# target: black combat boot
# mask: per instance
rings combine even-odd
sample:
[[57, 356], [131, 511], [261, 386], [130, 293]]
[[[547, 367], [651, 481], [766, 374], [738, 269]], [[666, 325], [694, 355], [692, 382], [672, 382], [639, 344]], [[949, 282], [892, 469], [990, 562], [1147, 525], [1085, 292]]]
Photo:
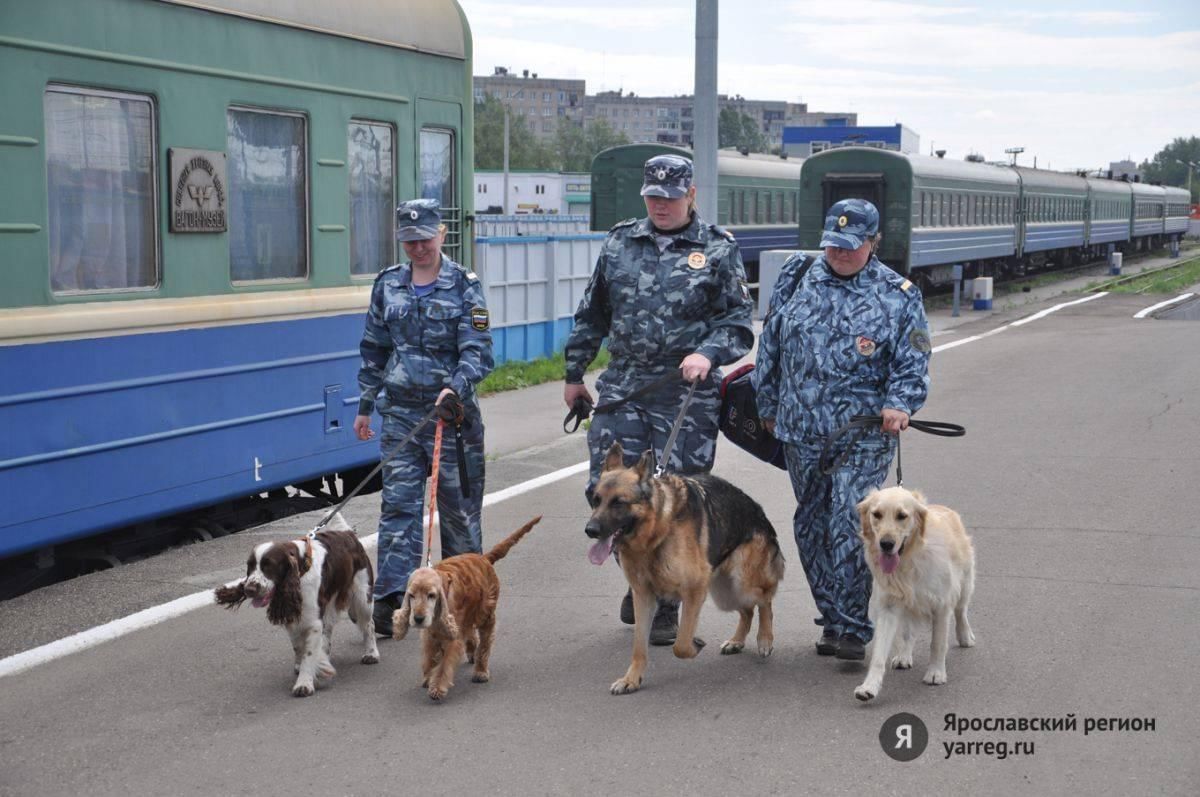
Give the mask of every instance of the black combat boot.
[[837, 653], [838, 645], [838, 632], [831, 627], [826, 626], [819, 641], [815, 644], [818, 655], [823, 656], [832, 656]]
[[679, 602], [660, 600], [652, 623], [649, 640], [651, 645], [662, 646], [671, 645], [675, 642], [678, 630], [678, 624]]
[[626, 594], [622, 600], [620, 607], [620, 619], [622, 623], [630, 625], [635, 624], [635, 617], [633, 601], [631, 590], [627, 590]]
[[374, 602], [373, 615], [374, 628], [376, 635], [392, 638], [393, 633], [393, 615], [400, 604], [401, 596], [398, 592], [390, 595], [376, 598]]

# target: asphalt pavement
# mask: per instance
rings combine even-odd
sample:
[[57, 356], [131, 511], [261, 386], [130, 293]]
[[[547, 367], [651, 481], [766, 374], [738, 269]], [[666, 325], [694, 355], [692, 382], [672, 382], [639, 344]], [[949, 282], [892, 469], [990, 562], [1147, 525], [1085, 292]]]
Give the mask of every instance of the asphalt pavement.
[[[964, 439], [904, 436], [905, 483], [960, 511], [976, 545], [979, 576], [971, 612], [978, 645], [950, 651], [946, 686], [921, 684], [929, 633], [918, 633], [915, 669], [886, 675], [882, 696], [866, 705], [852, 697], [865, 668], [815, 656], [814, 609], [789, 531], [794, 502], [786, 476], [721, 441], [715, 470], [760, 500], [783, 540], [788, 569], [776, 605], [776, 647], [772, 657], [721, 656], [712, 643], [694, 661], [675, 660], [668, 648], [653, 648], [643, 690], [615, 698], [607, 688], [628, 666], [632, 632], [616, 618], [625, 582], [613, 562], [597, 568], [586, 561], [584, 475], [577, 474], [490, 504], [485, 511], [485, 547], [538, 513], [545, 520], [497, 566], [503, 584], [491, 684], [473, 684], [464, 668], [446, 701], [433, 705], [420, 686], [418, 641], [380, 641], [381, 664], [358, 664], [355, 630], [346, 622], [334, 634], [335, 679], [309, 699], [291, 698], [291, 654], [286, 635], [248, 605], [236, 613], [209, 606], [0, 679], [0, 795], [442, 792], [557, 794], [675, 793], [970, 794], [1194, 794], [1200, 780], [1198, 691], [1192, 660], [1200, 650], [1200, 536], [1192, 501], [1200, 457], [1200, 413], [1196, 412], [1200, 325], [1132, 316], [1158, 299], [1114, 294], [1066, 307], [1025, 325], [1010, 322], [1075, 299], [1092, 275], [997, 302], [992, 313], [930, 314], [935, 346], [967, 341], [934, 354], [931, 397], [919, 417], [967, 425]], [[238, 577], [251, 545], [304, 532], [317, 516], [299, 517], [36, 591], [0, 605], [0, 656], [10, 655]], [[561, 385], [547, 385], [485, 399], [489, 494], [586, 460], [584, 434], [562, 435]], [[902, 711], [916, 716], [927, 729], [928, 747], [911, 762], [889, 759], [878, 740], [885, 721]], [[709, 603], [701, 615], [700, 636], [716, 644], [732, 633], [736, 620]], [[362, 535], [375, 531], [377, 495], [352, 502], [347, 514]]]

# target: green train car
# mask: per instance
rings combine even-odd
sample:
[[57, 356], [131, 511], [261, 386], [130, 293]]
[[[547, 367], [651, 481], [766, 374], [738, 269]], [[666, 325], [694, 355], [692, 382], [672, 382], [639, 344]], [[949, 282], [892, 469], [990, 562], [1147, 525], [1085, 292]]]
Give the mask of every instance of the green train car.
[[[718, 218], [713, 221], [735, 234], [751, 282], [757, 282], [757, 266], [760, 253], [767, 249], [797, 249], [797, 199], [802, 160], [756, 154], [746, 155], [734, 150], [720, 150], [718, 154]], [[617, 146], [600, 152], [593, 158], [591, 189], [591, 229], [605, 231], [622, 219], [646, 216], [644, 201], [640, 195], [645, 160], [661, 154], [676, 154], [691, 158], [691, 150], [668, 145], [647, 143]]]
[[52, 560], [55, 547], [108, 529], [129, 528], [135, 537], [166, 517], [301, 485], [308, 493], [336, 490], [335, 473], [351, 488], [355, 475], [379, 460], [378, 444], [359, 442], [352, 433], [363, 318], [375, 274], [398, 260], [393, 221], [397, 202], [419, 196], [439, 199], [448, 228], [447, 254], [470, 265], [473, 140], [471, 38], [465, 15], [454, 0], [288, 0], [41, 0], [0, 5], [0, 164], [6, 189], [0, 193], [0, 396], [0, 470], [7, 510], [0, 524], [0, 559], [40, 549], [39, 561]]

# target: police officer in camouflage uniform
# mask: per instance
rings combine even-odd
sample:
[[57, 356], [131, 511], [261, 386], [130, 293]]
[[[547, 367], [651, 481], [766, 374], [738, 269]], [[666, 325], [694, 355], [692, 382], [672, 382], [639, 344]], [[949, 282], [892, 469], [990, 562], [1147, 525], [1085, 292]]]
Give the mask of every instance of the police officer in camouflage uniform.
[[[669, 459], [667, 468], [681, 474], [708, 472], [713, 466], [718, 425], [720, 369], [744, 356], [753, 345], [750, 296], [739, 248], [729, 233], [702, 220], [695, 211], [692, 161], [678, 155], [660, 155], [646, 161], [642, 191], [649, 217], [620, 222], [611, 229], [574, 318], [574, 326], [565, 347], [566, 369], [565, 402], [571, 407], [580, 397], [593, 400], [583, 382], [584, 373], [607, 336], [611, 362], [598, 381], [600, 403], [613, 402], [673, 371], [682, 379], [630, 402], [612, 412], [594, 415], [588, 434], [591, 464], [587, 493], [589, 499], [600, 474], [605, 453], [615, 440], [622, 444], [628, 464], [632, 464], [649, 448], [660, 454], [692, 380], [699, 383]], [[678, 602], [661, 600], [652, 625], [651, 644], [673, 644], [677, 626]], [[623, 622], [633, 623], [632, 599], [628, 593], [620, 609]]]
[[440, 253], [445, 234], [436, 200], [422, 199], [401, 203], [397, 213], [397, 235], [410, 261], [383, 270], [374, 282], [360, 351], [363, 360], [358, 376], [361, 394], [354, 430], [360, 440], [371, 439], [370, 414], [377, 409], [382, 417], [381, 450], [389, 457], [383, 469], [382, 509], [379, 526], [374, 618], [376, 633], [391, 636], [393, 616], [412, 571], [420, 566], [423, 547], [423, 500], [433, 455], [435, 421], [431, 421], [399, 451], [392, 450], [435, 405], [457, 397], [465, 410], [462, 428], [470, 498], [462, 496], [453, 425], [445, 426], [437, 498], [443, 558], [481, 550], [481, 510], [484, 487], [484, 430], [474, 386], [494, 368], [489, 316], [482, 287], [477, 275]]
[[[794, 515], [794, 529], [799, 552], [820, 617], [814, 621], [824, 629], [816, 651], [848, 660], [861, 660], [874, 631], [867, 614], [872, 580], [862, 550], [856, 505], [866, 493], [884, 483], [897, 445], [895, 435], [907, 427], [909, 417], [923, 405], [927, 394], [930, 338], [920, 292], [910, 281], [881, 263], [874, 255], [879, 242], [879, 214], [874, 205], [858, 198], [834, 203], [826, 217], [821, 245], [825, 253], [816, 259], [789, 296], [774, 294], [760, 339], [754, 376], [759, 414], [784, 444], [787, 466], [798, 505]], [[858, 414], [883, 416], [882, 429], [865, 435], [846, 463], [829, 475], [822, 475], [818, 460], [825, 438]]]

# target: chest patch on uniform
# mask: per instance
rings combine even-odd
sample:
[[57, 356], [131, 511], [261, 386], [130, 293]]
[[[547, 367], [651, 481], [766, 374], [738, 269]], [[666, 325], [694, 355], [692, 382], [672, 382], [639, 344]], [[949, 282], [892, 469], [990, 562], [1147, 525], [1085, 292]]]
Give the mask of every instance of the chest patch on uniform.
[[488, 309], [481, 307], [473, 307], [470, 314], [471, 320], [471, 324], [474, 329], [480, 331], [484, 331], [488, 329], [490, 325], [490, 319]]
[[856, 339], [856, 346], [859, 353], [865, 357], [869, 357], [873, 355], [876, 350], [876, 343], [872, 340], [864, 336], [858, 336]]
[[929, 334], [925, 329], [913, 329], [908, 336], [908, 340], [913, 349], [921, 353], [929, 353], [931, 350], [931, 342]]
[[688, 266], [693, 269], [698, 270], [704, 268], [707, 262], [706, 255], [702, 252], [692, 252], [688, 257]]

